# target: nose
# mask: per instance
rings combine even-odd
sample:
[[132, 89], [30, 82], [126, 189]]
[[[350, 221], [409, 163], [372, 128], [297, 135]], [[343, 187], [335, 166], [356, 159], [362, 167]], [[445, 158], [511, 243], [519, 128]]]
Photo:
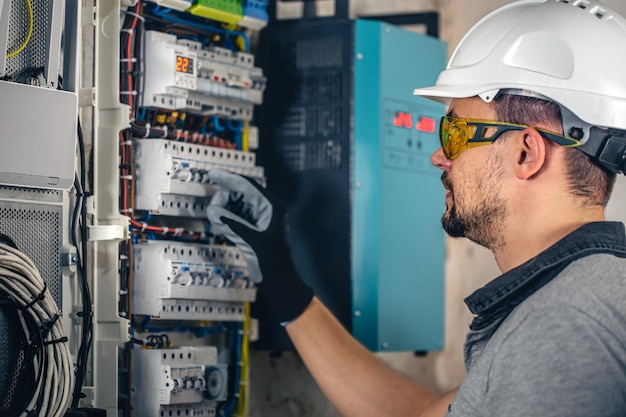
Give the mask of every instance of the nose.
[[440, 147], [431, 155], [431, 163], [436, 167], [442, 170], [446, 171], [450, 171], [452, 167], [452, 161], [445, 156], [441, 147]]

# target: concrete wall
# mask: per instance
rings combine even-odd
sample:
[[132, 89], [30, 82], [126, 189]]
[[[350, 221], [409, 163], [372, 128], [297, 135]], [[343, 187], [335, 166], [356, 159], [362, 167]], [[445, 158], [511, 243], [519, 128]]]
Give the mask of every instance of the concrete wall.
[[[392, 366], [415, 380], [441, 392], [449, 390], [459, 385], [465, 374], [462, 359], [462, 346], [471, 316], [462, 301], [466, 296], [500, 274], [490, 252], [466, 240], [447, 239], [446, 290], [445, 351], [431, 352], [425, 357], [417, 357], [412, 353], [386, 353], [378, 355]], [[250, 417], [276, 417], [299, 416], [333, 417], [339, 415], [325, 398], [296, 354], [286, 352], [282, 358], [272, 359], [267, 352], [252, 352]], [[351, 14], [355, 16], [437, 10], [441, 15], [441, 38], [450, 44], [450, 52], [472, 25], [489, 12], [511, 1], [504, 0], [391, 0], [387, 1], [373, 0], [351, 0]], [[622, 176], [618, 180], [613, 198], [607, 210], [608, 218], [626, 222], [626, 179]], [[626, 15], [626, 4], [621, 0], [606, 0], [606, 4]], [[284, 15], [297, 15], [302, 9], [296, 6], [280, 11]], [[320, 5], [319, 12], [327, 14], [333, 11], [328, 3]]]

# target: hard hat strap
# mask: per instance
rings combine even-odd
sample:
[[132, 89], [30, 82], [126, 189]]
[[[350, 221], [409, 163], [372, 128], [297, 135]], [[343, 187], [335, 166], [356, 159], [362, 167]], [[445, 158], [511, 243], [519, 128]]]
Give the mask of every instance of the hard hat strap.
[[600, 165], [605, 168], [614, 173], [624, 173], [626, 176], [626, 131], [614, 129], [608, 129], [593, 127], [590, 130], [590, 135], [585, 144], [577, 148], [591, 157]]

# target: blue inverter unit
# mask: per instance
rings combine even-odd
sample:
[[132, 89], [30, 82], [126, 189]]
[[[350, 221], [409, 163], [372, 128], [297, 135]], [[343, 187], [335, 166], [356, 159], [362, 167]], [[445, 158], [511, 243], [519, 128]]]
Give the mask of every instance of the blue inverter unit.
[[[269, 190], [287, 204], [293, 255], [302, 277], [349, 331], [368, 348], [375, 351], [425, 351], [444, 349], [444, 235], [439, 222], [445, 206], [439, 170], [430, 165], [430, 156], [438, 147], [438, 124], [445, 111], [444, 105], [411, 95], [414, 88], [433, 84], [445, 65], [447, 46], [439, 40], [375, 20], [319, 19], [272, 22], [261, 34], [259, 61], [268, 79], [264, 106], [259, 109], [260, 146], [259, 158], [267, 173]], [[269, 308], [261, 301], [254, 306], [261, 325], [258, 347], [264, 349], [289, 349], [291, 345], [283, 329], [274, 324]]]

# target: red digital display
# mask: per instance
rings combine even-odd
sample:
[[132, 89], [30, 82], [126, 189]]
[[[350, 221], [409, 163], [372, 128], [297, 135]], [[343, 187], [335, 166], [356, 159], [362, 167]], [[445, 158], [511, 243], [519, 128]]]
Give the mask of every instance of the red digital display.
[[416, 125], [416, 129], [421, 132], [432, 134], [435, 132], [436, 127], [436, 123], [435, 119], [429, 117], [423, 116], [422, 115]]
[[393, 122], [394, 126], [399, 127], [407, 128], [408, 129], [412, 128], [413, 123], [412, 114], [403, 112], [397, 112], [395, 117], [394, 118]]
[[[436, 121], [434, 118], [423, 116], [421, 116], [415, 124], [415, 129], [421, 132], [432, 134], [434, 134], [436, 129]], [[395, 116], [393, 120], [393, 126], [408, 129], [413, 129], [413, 115], [409, 113], [398, 111]]]

